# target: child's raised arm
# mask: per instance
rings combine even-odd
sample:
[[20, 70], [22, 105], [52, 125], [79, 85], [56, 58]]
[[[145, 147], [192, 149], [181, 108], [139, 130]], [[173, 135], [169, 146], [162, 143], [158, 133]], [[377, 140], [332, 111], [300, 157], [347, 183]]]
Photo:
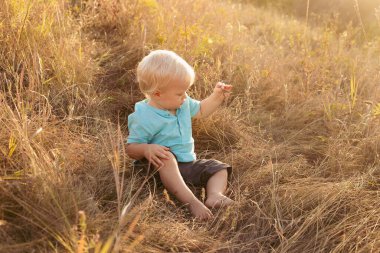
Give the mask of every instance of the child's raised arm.
[[225, 83], [218, 82], [215, 87], [212, 94], [208, 97], [205, 99], [201, 101], [200, 108], [199, 112], [193, 117], [196, 118], [204, 118], [212, 114], [221, 105], [223, 101], [229, 97], [230, 93], [231, 90], [233, 86], [224, 84]]

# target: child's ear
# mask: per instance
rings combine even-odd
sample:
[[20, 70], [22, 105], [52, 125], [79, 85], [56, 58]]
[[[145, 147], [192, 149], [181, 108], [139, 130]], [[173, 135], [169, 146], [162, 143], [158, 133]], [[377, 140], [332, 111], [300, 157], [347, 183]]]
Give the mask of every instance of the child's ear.
[[156, 91], [152, 94], [155, 96], [160, 97], [160, 91]]

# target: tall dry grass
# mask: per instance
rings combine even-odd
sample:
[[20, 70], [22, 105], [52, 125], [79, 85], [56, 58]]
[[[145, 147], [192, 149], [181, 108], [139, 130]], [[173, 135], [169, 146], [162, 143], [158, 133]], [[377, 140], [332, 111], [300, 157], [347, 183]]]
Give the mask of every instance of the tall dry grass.
[[[308, 26], [303, 22], [270, 10], [258, 9], [248, 5], [215, 1], [147, 1], [33, 1], [1, 0], [0, 29], [3, 35], [0, 41], [0, 123], [0, 252], [117, 252], [375, 252], [380, 247], [379, 228], [380, 141], [379, 40], [358, 41], [357, 27], [349, 27], [342, 33], [337, 24], [327, 22], [315, 27]], [[198, 100], [208, 95], [217, 81], [223, 80], [235, 86], [230, 100], [212, 117], [194, 123], [194, 136], [199, 157], [212, 157], [231, 163], [235, 171], [227, 193], [236, 200], [236, 205], [224, 210], [214, 210], [215, 219], [205, 223], [193, 221], [185, 208], [165, 192], [163, 188], [133, 169], [123, 147], [128, 114], [133, 110], [133, 104], [142, 98], [135, 81], [135, 65], [147, 52], [158, 47], [176, 51], [195, 67], [198, 79], [190, 92]], [[201, 200], [205, 196], [201, 189], [194, 189]]]

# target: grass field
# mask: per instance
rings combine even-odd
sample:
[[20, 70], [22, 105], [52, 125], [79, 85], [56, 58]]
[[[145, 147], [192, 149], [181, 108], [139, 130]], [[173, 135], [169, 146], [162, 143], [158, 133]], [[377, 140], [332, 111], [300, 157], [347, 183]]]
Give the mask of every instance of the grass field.
[[[241, 1], [159, 0], [70, 0], [0, 0], [0, 252], [295, 252], [378, 252], [380, 245], [380, 50], [380, 24], [375, 7], [367, 12], [373, 16], [370, 27], [366, 25], [367, 16], [354, 6], [366, 1], [347, 1], [355, 8], [353, 13], [365, 21], [343, 24], [335, 18], [327, 19], [317, 5], [313, 5], [318, 11], [293, 16], [274, 8], [262, 8]], [[135, 68], [140, 59], [152, 49], [169, 49], [175, 51], [189, 62], [196, 70], [196, 81], [189, 94], [200, 100], [210, 94], [216, 82], [222, 80], [235, 86], [230, 99], [212, 117], [194, 122], [194, 135], [198, 157], [219, 159], [233, 165], [234, 172], [227, 194], [237, 202], [227, 209], [213, 210], [216, 219], [206, 222], [193, 221], [187, 210], [161, 187], [132, 169], [131, 160], [126, 156], [123, 143], [127, 135], [127, 117], [136, 102], [142, 99], [135, 78]], [[201, 189], [193, 189], [200, 198], [204, 197]]]

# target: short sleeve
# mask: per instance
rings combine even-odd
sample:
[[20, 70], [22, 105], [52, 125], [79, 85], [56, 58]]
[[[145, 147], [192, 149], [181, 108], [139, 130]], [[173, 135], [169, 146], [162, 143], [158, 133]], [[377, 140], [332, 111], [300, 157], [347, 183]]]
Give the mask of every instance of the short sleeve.
[[187, 97], [189, 101], [189, 105], [191, 117], [193, 117], [199, 112], [200, 108], [200, 101], [194, 99], [189, 96], [187, 96]]
[[128, 125], [129, 135], [128, 135], [126, 143], [149, 143], [153, 135], [146, 123], [144, 124], [142, 119], [140, 119], [136, 113], [132, 113], [132, 114], [128, 116]]

